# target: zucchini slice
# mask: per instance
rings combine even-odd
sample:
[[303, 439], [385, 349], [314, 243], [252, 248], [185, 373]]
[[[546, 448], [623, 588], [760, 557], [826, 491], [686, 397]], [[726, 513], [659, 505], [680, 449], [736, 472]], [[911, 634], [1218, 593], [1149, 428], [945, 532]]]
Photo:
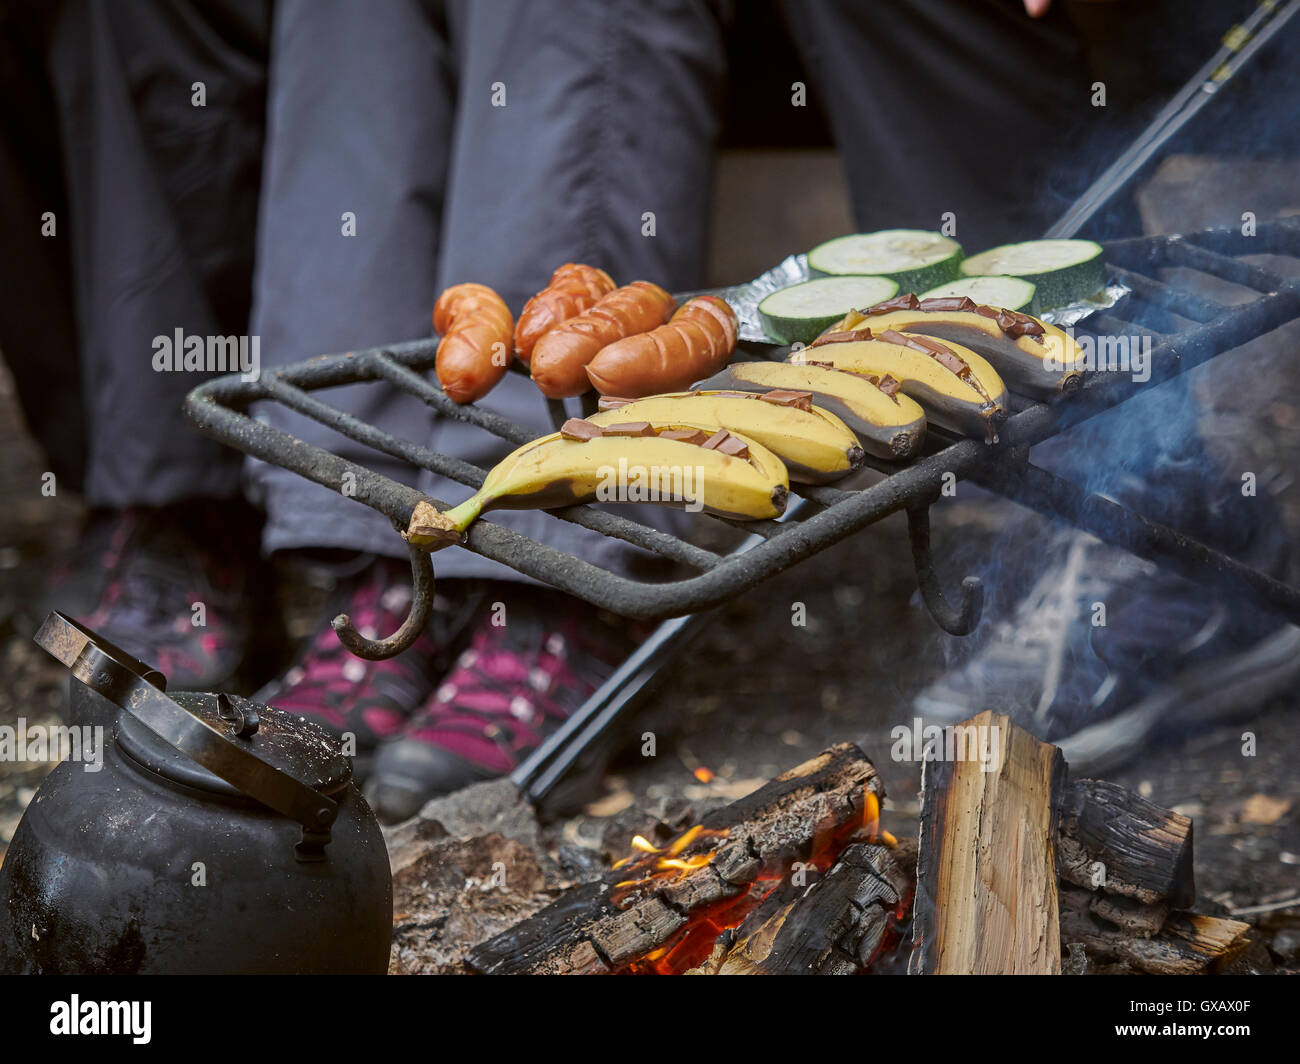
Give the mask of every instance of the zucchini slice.
[[808, 266], [815, 275], [875, 275], [888, 277], [896, 281], [903, 292], [918, 292], [957, 278], [963, 251], [957, 242], [936, 232], [920, 230], [896, 229], [840, 237], [817, 246], [808, 253]]
[[1004, 245], [980, 253], [965, 260], [961, 265], [961, 273], [966, 276], [983, 276], [1004, 275], [1017, 277], [1036, 285], [1040, 307], [1046, 309], [1060, 306], [1091, 297], [1105, 285], [1102, 247], [1092, 241], [1071, 239], [1051, 239]]
[[786, 287], [768, 296], [760, 302], [758, 309], [761, 321], [769, 335], [785, 344], [810, 343], [828, 326], [855, 308], [866, 307], [891, 297], [897, 293], [898, 285], [888, 278], [871, 276], [845, 276], [820, 278]]
[[1005, 276], [979, 276], [959, 279], [920, 294], [921, 299], [965, 296], [982, 305], [1036, 315], [1038, 308], [1035, 284], [1020, 278]]

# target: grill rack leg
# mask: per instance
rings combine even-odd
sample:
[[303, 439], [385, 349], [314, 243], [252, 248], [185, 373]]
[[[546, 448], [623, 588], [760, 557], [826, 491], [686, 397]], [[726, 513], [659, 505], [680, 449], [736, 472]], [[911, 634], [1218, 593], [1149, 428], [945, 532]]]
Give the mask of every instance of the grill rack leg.
[[407, 617], [393, 634], [385, 638], [371, 639], [361, 634], [347, 614], [341, 613], [332, 620], [331, 625], [343, 645], [356, 656], [371, 660], [381, 660], [393, 657], [410, 648], [429, 624], [433, 613], [435, 581], [432, 560], [428, 553], [408, 544], [413, 579], [413, 590], [411, 607]]
[[907, 506], [909, 536], [919, 589], [924, 603], [938, 625], [945, 631], [954, 636], [966, 636], [976, 628], [981, 618], [984, 596], [982, 581], [978, 577], [968, 576], [962, 580], [960, 605], [954, 608], [945, 595], [933, 563], [929, 512], [932, 499]]

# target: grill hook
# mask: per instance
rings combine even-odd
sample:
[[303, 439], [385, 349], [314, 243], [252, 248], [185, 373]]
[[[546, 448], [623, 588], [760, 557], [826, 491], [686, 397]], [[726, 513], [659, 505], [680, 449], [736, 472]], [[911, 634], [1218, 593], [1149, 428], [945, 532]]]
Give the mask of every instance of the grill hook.
[[980, 578], [968, 576], [962, 581], [960, 606], [956, 609], [950, 604], [943, 591], [933, 564], [929, 511], [932, 500], [910, 504], [907, 511], [913, 559], [922, 598], [937, 624], [945, 631], [954, 636], [964, 636], [970, 634], [978, 624], [982, 611], [984, 594]]
[[408, 649], [426, 628], [432, 616], [434, 601], [434, 576], [432, 560], [427, 552], [408, 545], [413, 577], [413, 593], [410, 612], [397, 631], [387, 638], [371, 639], [362, 635], [346, 613], [339, 614], [332, 621], [332, 627], [345, 647], [356, 656], [371, 660], [381, 660], [393, 657]]

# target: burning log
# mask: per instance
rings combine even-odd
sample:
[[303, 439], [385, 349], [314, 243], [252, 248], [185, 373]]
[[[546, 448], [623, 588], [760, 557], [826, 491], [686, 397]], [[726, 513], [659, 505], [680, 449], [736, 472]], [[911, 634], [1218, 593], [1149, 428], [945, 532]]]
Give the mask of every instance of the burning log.
[[495, 974], [566, 974], [630, 971], [686, 971], [708, 957], [722, 931], [739, 924], [782, 884], [796, 860], [825, 872], [840, 847], [862, 829], [874, 835], [884, 790], [872, 764], [856, 746], [842, 743], [769, 782], [755, 792], [714, 813], [662, 849], [640, 840], [638, 853], [617, 865], [604, 879], [568, 890], [548, 907], [472, 950], [467, 963], [477, 971]]
[[926, 761], [923, 771], [918, 882], [910, 972], [927, 974], [1060, 974], [1061, 967], [1055, 843], [1066, 769], [1059, 749], [1034, 738], [1003, 715], [985, 712], [947, 730], [950, 758]]
[[1060, 877], [1073, 884], [1128, 898], [1144, 905], [1164, 905], [1177, 909], [1190, 907], [1196, 899], [1192, 861], [1193, 832], [1190, 818], [1161, 807], [1113, 783], [1082, 779], [1071, 781], [1065, 791], [1057, 849]]
[[1147, 974], [1198, 974], [1224, 967], [1243, 953], [1249, 946], [1248, 932], [1251, 926], [1239, 921], [1186, 912], [1170, 912], [1158, 933], [1148, 937], [1136, 936], [1101, 922], [1093, 910], [1097, 895], [1076, 887], [1062, 886], [1060, 902], [1060, 922], [1062, 937], [1066, 943], [1080, 943], [1091, 953], [1103, 959], [1123, 961], [1131, 967]]
[[849, 845], [827, 874], [791, 900], [774, 892], [736, 928], [722, 933], [709, 960], [687, 974], [860, 974], [869, 969], [878, 955], [898, 942], [900, 921], [906, 914], [914, 888], [915, 844], [909, 841], [894, 848], [872, 842]]

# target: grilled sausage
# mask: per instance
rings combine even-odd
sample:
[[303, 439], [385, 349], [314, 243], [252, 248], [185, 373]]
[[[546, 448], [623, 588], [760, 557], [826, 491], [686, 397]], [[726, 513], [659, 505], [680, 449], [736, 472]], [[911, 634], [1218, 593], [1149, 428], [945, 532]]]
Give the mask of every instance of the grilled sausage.
[[701, 296], [690, 300], [665, 324], [650, 332], [625, 338], [603, 348], [585, 369], [590, 381], [602, 395], [634, 398], [689, 389], [692, 382], [713, 375], [726, 365], [734, 352], [737, 340], [736, 314], [725, 301], [715, 296]]
[[565, 263], [554, 272], [545, 288], [527, 302], [519, 316], [514, 335], [516, 355], [528, 365], [535, 344], [542, 335], [563, 322], [585, 311], [617, 286], [605, 271], [581, 264]]
[[507, 371], [513, 339], [513, 318], [507, 306], [496, 292], [482, 284], [464, 283], [447, 288], [438, 298], [433, 315], [434, 329], [441, 337], [436, 356], [436, 373], [445, 392], [457, 403], [469, 403], [485, 396], [501, 379]]
[[532, 377], [544, 394], [553, 399], [581, 395], [590, 389], [591, 384], [585, 371], [588, 363], [605, 347], [623, 338], [654, 329], [665, 321], [677, 304], [665, 290], [649, 282], [638, 281], [617, 289], [603, 297], [588, 310], [546, 332], [535, 344], [530, 362]]

